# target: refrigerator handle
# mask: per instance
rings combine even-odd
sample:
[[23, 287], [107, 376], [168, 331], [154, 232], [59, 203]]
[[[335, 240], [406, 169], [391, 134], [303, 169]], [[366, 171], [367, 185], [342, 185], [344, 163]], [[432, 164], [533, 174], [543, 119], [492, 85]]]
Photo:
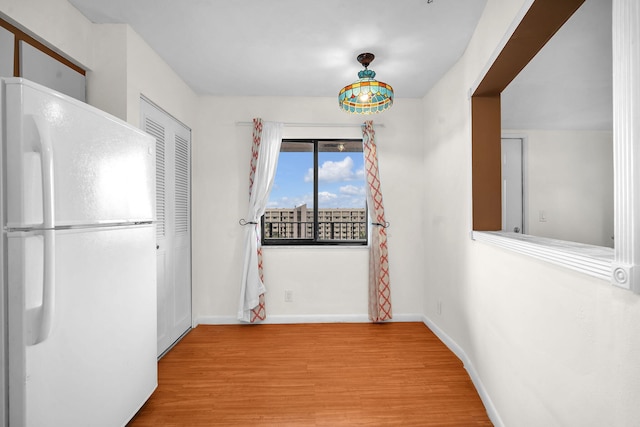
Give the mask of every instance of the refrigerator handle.
[[42, 304], [38, 307], [28, 310], [27, 315], [31, 326], [27, 329], [30, 333], [27, 339], [27, 345], [36, 345], [46, 340], [49, 336], [52, 330], [55, 311], [55, 230], [43, 230], [44, 245], [42, 293]]
[[48, 124], [44, 118], [39, 116], [32, 116], [39, 134], [39, 144], [35, 149], [40, 152], [41, 161], [43, 209], [43, 229], [50, 229], [54, 227], [54, 173], [53, 150], [52, 138]]
[[33, 336], [29, 338], [29, 345], [35, 345], [47, 339], [52, 330], [55, 304], [55, 245], [54, 216], [54, 170], [52, 140], [48, 125], [43, 117], [33, 116], [40, 137], [38, 150], [41, 155], [43, 201], [43, 235], [44, 241], [42, 305], [37, 312], [36, 327], [33, 331]]

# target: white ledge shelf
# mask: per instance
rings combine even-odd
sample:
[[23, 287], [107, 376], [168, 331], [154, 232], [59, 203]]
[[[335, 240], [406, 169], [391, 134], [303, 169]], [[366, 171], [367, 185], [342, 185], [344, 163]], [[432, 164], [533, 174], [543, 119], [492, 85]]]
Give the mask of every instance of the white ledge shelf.
[[614, 249], [610, 248], [554, 239], [501, 231], [472, 231], [472, 238], [477, 241], [490, 244], [522, 254], [526, 255], [558, 265], [605, 280], [610, 281], [614, 256]]

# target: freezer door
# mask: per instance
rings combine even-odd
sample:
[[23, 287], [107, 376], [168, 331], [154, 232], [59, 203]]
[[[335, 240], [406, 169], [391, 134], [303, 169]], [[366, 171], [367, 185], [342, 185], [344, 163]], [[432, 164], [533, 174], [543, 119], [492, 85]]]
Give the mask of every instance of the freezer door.
[[[46, 255], [47, 231], [11, 232], [7, 239], [8, 256], [9, 402], [9, 426], [99, 426], [109, 427], [125, 425], [151, 394], [157, 385], [156, 334], [157, 327], [154, 228], [150, 225], [127, 227], [103, 227], [97, 230], [56, 230], [54, 255]], [[48, 304], [53, 314], [48, 334], [39, 336], [41, 316], [35, 315]], [[53, 285], [46, 285], [46, 256], [55, 263]], [[53, 287], [51, 303], [47, 301], [45, 286]]]
[[1, 123], [6, 129], [4, 166], [7, 190], [7, 227], [11, 229], [22, 228], [37, 228], [152, 221], [155, 215], [155, 159], [153, 138], [121, 121], [88, 105], [22, 79], [3, 79], [2, 85], [6, 100]]

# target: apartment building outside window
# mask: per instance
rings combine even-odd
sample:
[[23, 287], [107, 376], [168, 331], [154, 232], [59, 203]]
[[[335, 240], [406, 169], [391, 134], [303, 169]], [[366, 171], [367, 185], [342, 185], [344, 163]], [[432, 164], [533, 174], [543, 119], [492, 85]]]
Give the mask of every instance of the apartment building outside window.
[[368, 217], [366, 205], [366, 185], [361, 140], [283, 140], [274, 184], [268, 205], [262, 220], [262, 244], [267, 245], [366, 245], [368, 236]]

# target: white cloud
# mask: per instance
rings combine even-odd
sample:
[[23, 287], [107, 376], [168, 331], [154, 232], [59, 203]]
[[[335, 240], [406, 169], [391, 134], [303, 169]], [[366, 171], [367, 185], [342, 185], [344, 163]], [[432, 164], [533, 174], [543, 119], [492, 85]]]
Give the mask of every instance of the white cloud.
[[[324, 162], [320, 167], [318, 171], [318, 178], [319, 182], [344, 182], [353, 180], [359, 178], [361, 179], [364, 175], [362, 170], [353, 172], [354, 163], [351, 157], [347, 156], [340, 162], [328, 161]], [[306, 182], [313, 182], [313, 169], [309, 168], [304, 180]]]
[[365, 194], [365, 190], [364, 187], [360, 187], [352, 185], [347, 185], [339, 187], [339, 190], [341, 194], [350, 195], [361, 195]]
[[318, 202], [320, 207], [321, 207], [326, 203], [328, 203], [338, 198], [336, 194], [324, 191], [318, 193]]
[[309, 168], [307, 173], [304, 178], [304, 182], [313, 182], [313, 168]]

